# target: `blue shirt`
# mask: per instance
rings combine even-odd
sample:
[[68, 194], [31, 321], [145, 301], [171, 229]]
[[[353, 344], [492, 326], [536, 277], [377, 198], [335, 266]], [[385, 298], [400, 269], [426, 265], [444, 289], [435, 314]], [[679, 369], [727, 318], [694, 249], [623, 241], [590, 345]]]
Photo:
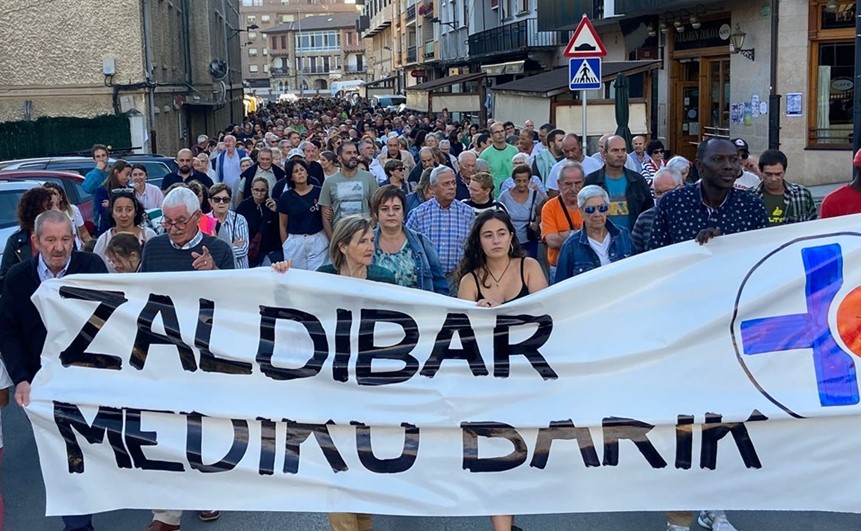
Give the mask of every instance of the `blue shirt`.
[[406, 227], [421, 233], [428, 237], [433, 243], [438, 253], [441, 265], [444, 273], [453, 272], [457, 267], [463, 255], [463, 249], [475, 217], [473, 208], [455, 199], [447, 208], [443, 208], [435, 197], [412, 209], [406, 223]]
[[617, 179], [605, 175], [606, 188], [610, 199], [608, 218], [614, 224], [619, 227], [623, 227], [630, 230], [631, 226], [629, 211], [626, 194], [627, 190], [627, 177], [623, 174]]
[[751, 192], [730, 189], [723, 203], [716, 210], [703, 203], [702, 184], [677, 189], [662, 197], [655, 210], [655, 216], [648, 248], [653, 249], [694, 239], [701, 230], [708, 228], [717, 228], [725, 235], [763, 228], [767, 227], [767, 215], [763, 201]]

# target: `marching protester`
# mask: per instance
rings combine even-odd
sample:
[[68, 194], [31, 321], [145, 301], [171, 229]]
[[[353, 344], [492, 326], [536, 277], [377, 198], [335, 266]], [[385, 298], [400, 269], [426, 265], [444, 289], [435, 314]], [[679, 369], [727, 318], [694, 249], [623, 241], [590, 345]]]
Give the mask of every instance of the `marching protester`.
[[838, 188], [827, 195], [824, 199], [821, 206], [821, 217], [826, 218], [861, 213], [861, 148], [855, 154], [853, 160], [853, 170], [854, 174], [851, 182]]
[[506, 208], [504, 204], [494, 199], [494, 179], [489, 173], [483, 172], [478, 172], [471, 177], [469, 187], [470, 198], [462, 202], [471, 207], [476, 215], [490, 209], [506, 211]]
[[249, 267], [257, 267], [267, 260], [272, 263], [282, 260], [283, 256], [279, 234], [279, 228], [277, 208], [278, 204], [276, 200], [269, 196], [269, 180], [263, 176], [253, 178], [251, 189], [251, 196], [242, 201], [237, 207], [236, 213], [246, 219], [248, 226], [249, 248], [248, 255]]
[[392, 184], [379, 189], [372, 200], [372, 208], [377, 225], [374, 231], [374, 263], [392, 272], [398, 285], [449, 295], [449, 287], [433, 244], [427, 236], [404, 226], [406, 206], [406, 194], [399, 188]]
[[596, 185], [585, 185], [578, 194], [578, 204], [583, 216], [583, 227], [566, 239], [561, 248], [553, 282], [554, 284], [574, 276], [631, 256], [635, 253], [629, 230], [612, 222], [609, 212], [610, 206], [610, 198], [606, 190]]
[[[634, 248], [636, 253], [641, 253], [649, 250], [650, 239], [655, 212], [656, 207], [652, 207], [639, 215], [631, 232]], [[661, 198], [671, 191], [685, 186], [681, 176], [673, 167], [669, 166], [661, 169], [656, 173], [651, 186], [653, 196], [657, 205]]]
[[129, 233], [136, 237], [142, 246], [148, 240], [156, 236], [154, 231], [143, 226], [145, 211], [132, 190], [119, 190], [112, 193], [109, 207], [111, 227], [98, 237], [93, 252], [105, 260], [109, 272], [115, 272], [113, 264], [108, 259], [106, 253], [108, 244], [114, 236], [120, 233]]
[[96, 189], [93, 195], [93, 214], [96, 227], [96, 236], [100, 235], [110, 228], [111, 216], [109, 209], [111, 192], [115, 190], [122, 190], [128, 188], [132, 167], [125, 160], [117, 160], [111, 168], [108, 176], [102, 185]]
[[785, 180], [785, 174], [788, 162], [785, 154], [779, 150], [769, 150], [763, 151], [758, 160], [759, 169], [762, 181], [754, 187], [752, 191], [763, 200], [768, 216], [768, 225], [772, 226], [813, 220], [817, 219], [817, 210], [811, 191], [805, 187]]
[[652, 176], [648, 181], [641, 175], [626, 168], [625, 163], [627, 156], [625, 139], [619, 136], [611, 136], [606, 139], [604, 147], [604, 166], [599, 170], [586, 176], [585, 185], [597, 185], [607, 191], [609, 198], [609, 219], [617, 226], [622, 227], [630, 231], [640, 213], [654, 206], [654, 201], [649, 189]]
[[134, 234], [122, 232], [115, 235], [110, 239], [105, 249], [105, 258], [109, 269], [116, 273], [131, 273], [138, 272], [140, 266], [142, 251], [142, 246], [140, 241]]
[[76, 230], [76, 250], [82, 250], [84, 244], [90, 241], [91, 237], [79, 208], [70, 204], [65, 190], [63, 186], [54, 182], [47, 182], [42, 185], [52, 193], [52, 209], [66, 213], [72, 219]]
[[560, 250], [563, 244], [570, 236], [581, 228], [583, 221], [581, 212], [578, 205], [578, 194], [584, 185], [585, 176], [583, 167], [577, 162], [567, 161], [558, 172], [558, 195], [546, 201], [541, 210], [541, 238], [547, 247], [547, 263], [550, 280], [554, 278]]
[[529, 165], [522, 164], [514, 167], [513, 172], [514, 187], [505, 190], [500, 196], [499, 200], [511, 217], [512, 223], [516, 230], [518, 240], [529, 255], [534, 258], [538, 258], [538, 241], [540, 237], [540, 208], [546, 197], [532, 181], [533, 177]]
[[160, 188], [147, 182], [148, 176], [148, 172], [145, 165], [141, 164], [134, 164], [132, 167], [131, 176], [132, 184], [136, 198], [142, 204], [144, 209], [147, 210], [160, 208], [164, 195]]
[[[104, 263], [97, 255], [73, 250], [75, 234], [72, 220], [64, 213], [48, 208], [35, 218], [30, 239], [35, 255], [14, 265], [5, 276], [0, 304], [0, 350], [15, 388], [15, 401], [21, 408], [30, 404], [30, 384], [41, 367], [41, 356], [47, 333], [44, 323], [31, 298], [41, 283], [51, 279], [63, 278], [68, 275], [90, 273], [108, 273]], [[91, 514], [63, 516], [64, 531], [93, 531]], [[50, 202], [50, 192], [44, 189], [37, 189], [42, 191]]]
[[229, 209], [232, 202], [231, 189], [224, 183], [219, 183], [210, 188], [209, 199], [211, 206], [211, 213], [206, 215], [215, 219], [215, 235], [232, 246], [236, 269], [248, 269], [248, 252], [249, 246], [248, 225], [244, 217]]
[[[277, 202], [277, 209], [279, 220], [279, 231], [283, 254], [283, 260], [292, 260], [292, 267], [300, 269], [316, 270], [325, 263], [329, 240], [326, 233], [320, 199], [322, 190], [320, 186], [311, 183], [305, 162], [301, 160], [294, 160], [287, 163], [288, 186], [280, 196]], [[325, 182], [331, 182], [331, 178]]]
[[100, 184], [104, 182], [108, 175], [110, 163], [109, 158], [109, 151], [106, 145], [100, 144], [94, 144], [91, 149], [91, 154], [96, 165], [94, 169], [86, 174], [82, 187], [85, 192], [89, 194], [93, 194]]

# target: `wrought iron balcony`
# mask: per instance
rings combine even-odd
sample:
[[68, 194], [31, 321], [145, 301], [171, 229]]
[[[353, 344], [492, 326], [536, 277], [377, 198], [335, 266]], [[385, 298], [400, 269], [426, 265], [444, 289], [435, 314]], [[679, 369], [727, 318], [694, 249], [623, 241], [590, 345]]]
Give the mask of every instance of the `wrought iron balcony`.
[[414, 4], [409, 6], [408, 5], [406, 12], [406, 22], [410, 22], [416, 18], [416, 5]]
[[547, 48], [551, 49], [566, 45], [569, 39], [569, 31], [538, 31], [537, 18], [528, 18], [468, 36], [470, 58], [507, 54], [523, 50]]
[[289, 70], [286, 68], [270, 68], [270, 73], [271, 77], [287, 77], [291, 74], [289, 74]]

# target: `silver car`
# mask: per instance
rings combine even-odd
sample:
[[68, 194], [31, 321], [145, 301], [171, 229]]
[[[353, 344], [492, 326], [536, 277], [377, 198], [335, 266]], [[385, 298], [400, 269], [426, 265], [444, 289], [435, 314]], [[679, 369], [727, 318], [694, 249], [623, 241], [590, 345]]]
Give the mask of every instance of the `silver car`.
[[16, 180], [14, 181], [0, 181], [0, 261], [8, 239], [19, 227], [17, 212], [17, 207], [21, 197], [27, 190], [42, 186], [36, 181]]

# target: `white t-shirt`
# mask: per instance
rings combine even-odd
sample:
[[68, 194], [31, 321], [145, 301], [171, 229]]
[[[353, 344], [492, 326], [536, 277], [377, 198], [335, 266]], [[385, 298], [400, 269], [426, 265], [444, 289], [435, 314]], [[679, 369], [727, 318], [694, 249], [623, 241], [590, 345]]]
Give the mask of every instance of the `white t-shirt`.
[[608, 252], [611, 240], [609, 231], [602, 242], [598, 242], [589, 237], [587, 239], [590, 246], [597, 255], [600, 261], [601, 267], [610, 263]]
[[[0, 389], [8, 389], [12, 387], [13, 383], [5, 367], [4, 363], [0, 359]], [[2, 427], [0, 425], [0, 449], [4, 448], [3, 447]]]
[[761, 180], [758, 176], [750, 172], [744, 171], [740, 177], [738, 177], [734, 183], [733, 187], [737, 189], [744, 190], [753, 190], [757, 186], [758, 186]]

